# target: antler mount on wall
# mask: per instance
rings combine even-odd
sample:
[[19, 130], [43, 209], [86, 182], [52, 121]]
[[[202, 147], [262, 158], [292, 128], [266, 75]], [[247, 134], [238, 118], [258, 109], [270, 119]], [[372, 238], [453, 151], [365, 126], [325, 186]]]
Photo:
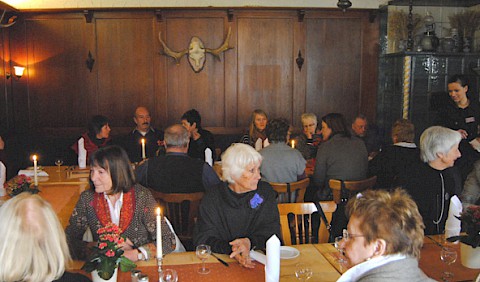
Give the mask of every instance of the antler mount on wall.
[[233, 47], [229, 46], [229, 42], [231, 34], [231, 27], [229, 27], [227, 35], [223, 43], [219, 47], [215, 49], [205, 48], [203, 43], [201, 39], [197, 36], [193, 36], [190, 41], [188, 48], [178, 52], [170, 49], [162, 39], [160, 31], [159, 34], [159, 40], [162, 45], [163, 49], [161, 53], [164, 55], [172, 57], [175, 60], [176, 64], [179, 64], [182, 57], [186, 54], [188, 54], [188, 61], [190, 65], [195, 73], [199, 73], [204, 67], [206, 60], [206, 53], [209, 53], [216, 57], [220, 62], [220, 54], [230, 49], [233, 49]]

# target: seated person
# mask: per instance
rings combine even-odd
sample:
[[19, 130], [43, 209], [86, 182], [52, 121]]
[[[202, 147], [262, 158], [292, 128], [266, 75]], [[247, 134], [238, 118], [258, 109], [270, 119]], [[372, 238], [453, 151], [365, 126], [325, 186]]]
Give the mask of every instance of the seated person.
[[156, 156], [159, 148], [163, 149], [163, 146], [158, 146], [161, 144], [163, 145], [163, 131], [156, 129], [151, 126], [151, 117], [149, 112], [146, 107], [137, 107], [133, 119], [136, 125], [135, 129], [125, 137], [121, 145], [123, 146], [127, 153], [131, 162], [138, 162], [142, 161], [142, 148], [141, 139], [145, 139], [145, 154], [146, 158], [150, 158]]
[[[83, 168], [88, 161], [91, 155], [100, 148], [104, 147], [111, 144], [110, 131], [109, 121], [107, 117], [101, 115], [93, 116], [89, 123], [88, 128], [88, 132], [84, 133], [78, 141], [71, 146], [71, 147], [79, 157], [79, 166]], [[80, 161], [79, 151], [86, 151], [86, 157]]]
[[367, 149], [369, 156], [369, 160], [373, 158], [379, 151], [381, 147], [381, 142], [380, 135], [378, 132], [378, 128], [373, 126], [374, 125], [369, 125], [368, 121], [365, 115], [361, 114], [355, 117], [353, 121], [351, 126], [353, 135], [363, 140]]
[[302, 133], [298, 136], [294, 138], [295, 144], [295, 148], [301, 152], [303, 156], [306, 160], [312, 159], [316, 157], [318, 147], [323, 140], [320, 132], [317, 128], [317, 118], [315, 114], [311, 113], [303, 113], [301, 118], [303, 129]]
[[319, 146], [317, 153], [314, 171], [313, 180], [314, 184], [317, 189], [317, 197], [321, 200], [328, 200], [332, 198], [331, 190], [328, 183], [330, 179], [347, 180], [359, 180], [366, 179], [367, 175], [368, 161], [368, 155], [365, 145], [362, 140], [351, 135], [343, 115], [336, 113], [330, 113], [322, 118], [322, 136], [326, 141]]
[[[147, 188], [135, 183], [134, 173], [128, 159], [126, 152], [119, 146], [107, 146], [96, 151], [92, 156], [90, 165], [91, 169], [91, 189], [82, 192], [70, 218], [66, 231], [69, 247], [75, 259], [86, 259], [87, 243], [81, 240], [88, 226], [92, 232], [94, 241], [98, 241], [97, 230], [111, 223], [118, 225], [126, 238], [126, 242], [123, 247], [124, 255], [132, 261], [145, 260], [155, 257], [156, 223], [155, 209], [158, 205], [151, 193]], [[163, 254], [171, 253], [175, 248], [175, 236], [163, 219], [162, 224], [162, 232]]]
[[71, 259], [64, 231], [51, 205], [39, 196], [24, 192], [7, 201], [0, 209], [0, 225], [3, 229], [0, 233], [0, 249], [2, 264], [0, 268], [0, 281], [10, 282], [19, 281], [31, 282], [46, 281], [74, 281], [83, 282], [91, 280], [80, 274], [65, 272]]
[[262, 159], [261, 155], [250, 146], [245, 144], [237, 143], [230, 146], [222, 156], [222, 163], [223, 177], [227, 181], [208, 190], [201, 202], [194, 240], [196, 245], [203, 244], [210, 245], [212, 252], [228, 254], [242, 265], [250, 268], [255, 267], [249, 255], [251, 248], [265, 249], [267, 240], [274, 234], [280, 238], [280, 222], [276, 199], [276, 194], [268, 183], [260, 181], [260, 167]]
[[188, 155], [193, 158], [197, 158], [206, 161], [205, 156], [205, 151], [208, 147], [212, 152], [212, 160], [216, 159], [215, 147], [213, 134], [209, 131], [202, 128], [201, 121], [201, 117], [198, 111], [194, 109], [191, 109], [183, 114], [181, 118], [182, 125], [187, 129], [190, 134], [190, 141], [188, 149]]
[[461, 192], [460, 199], [464, 209], [471, 205], [480, 205], [480, 160], [475, 162], [472, 170], [468, 176], [464, 184], [462, 194]]
[[165, 142], [166, 154], [151, 158], [146, 161], [136, 169], [137, 178], [139, 183], [154, 190], [165, 193], [188, 193], [203, 192], [208, 188], [218, 184], [221, 182], [219, 178], [211, 166], [202, 160], [188, 156], [187, 153], [190, 139], [188, 131], [182, 125], [176, 124], [167, 128], [165, 132]]
[[419, 150], [414, 142], [415, 134], [415, 129], [413, 124], [409, 121], [405, 119], [399, 119], [394, 124], [392, 128], [392, 137], [393, 145], [387, 146], [372, 159], [369, 163], [369, 176], [377, 175], [377, 181], [375, 187], [382, 189], [390, 189], [394, 188], [394, 183], [399, 184], [396, 178], [410, 167], [413, 163], [418, 162], [420, 157]]
[[433, 126], [426, 129], [422, 134], [420, 138], [420, 153], [421, 161], [412, 164], [407, 171], [399, 175], [399, 183], [403, 183], [403, 188], [410, 194], [417, 205], [424, 222], [426, 235], [439, 234], [444, 232], [451, 196], [458, 195], [461, 191], [461, 177], [459, 172], [454, 165], [455, 160], [461, 156], [458, 147], [461, 140], [461, 134], [454, 130], [439, 126]]
[[287, 145], [288, 134], [290, 126], [286, 119], [275, 119], [270, 121], [266, 129], [268, 138], [270, 142], [269, 146], [259, 151], [263, 158], [261, 169], [262, 180], [269, 182], [291, 183], [306, 177], [305, 174], [306, 161], [298, 150], [296, 150]]
[[399, 189], [391, 193], [384, 191], [366, 191], [349, 201], [347, 205], [347, 214], [350, 219], [342, 240], [340, 246], [344, 251], [348, 262], [352, 267], [342, 275], [338, 281], [426, 281], [434, 281], [426, 276], [418, 266], [418, 262], [424, 238], [422, 219], [415, 203], [406, 192]]
[[269, 146], [269, 142], [265, 130], [267, 125], [268, 119], [266, 112], [260, 109], [255, 109], [252, 114], [248, 131], [241, 139], [240, 142], [246, 144], [250, 145], [258, 151], [265, 147]]

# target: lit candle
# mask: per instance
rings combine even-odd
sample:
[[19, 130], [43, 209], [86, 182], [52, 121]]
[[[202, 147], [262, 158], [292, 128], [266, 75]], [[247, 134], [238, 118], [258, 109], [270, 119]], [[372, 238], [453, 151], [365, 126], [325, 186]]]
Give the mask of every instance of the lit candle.
[[157, 252], [157, 258], [160, 259], [162, 258], [163, 254], [162, 244], [161, 227], [161, 211], [159, 206], [156, 211], [157, 216], [156, 217], [156, 221], [157, 227], [156, 234]]
[[145, 139], [143, 138], [141, 139], [142, 149], [142, 159], [146, 159], [145, 144]]
[[295, 148], [295, 140], [292, 140], [291, 143], [291, 147], [294, 148]]
[[34, 186], [38, 186], [38, 177], [37, 173], [38, 175], [37, 168], [38, 170], [37, 165], [37, 156], [35, 155], [33, 155], [33, 159], [34, 167]]

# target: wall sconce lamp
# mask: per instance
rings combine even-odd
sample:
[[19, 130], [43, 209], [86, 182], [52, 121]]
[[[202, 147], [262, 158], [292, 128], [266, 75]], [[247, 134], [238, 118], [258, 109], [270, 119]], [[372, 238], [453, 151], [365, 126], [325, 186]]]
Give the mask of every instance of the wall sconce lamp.
[[[14, 68], [14, 74], [16, 78], [16, 80], [18, 80], [22, 77], [24, 73], [25, 67], [17, 66], [12, 67]], [[7, 72], [6, 74], [6, 78], [9, 79], [11, 77], [11, 73]]]

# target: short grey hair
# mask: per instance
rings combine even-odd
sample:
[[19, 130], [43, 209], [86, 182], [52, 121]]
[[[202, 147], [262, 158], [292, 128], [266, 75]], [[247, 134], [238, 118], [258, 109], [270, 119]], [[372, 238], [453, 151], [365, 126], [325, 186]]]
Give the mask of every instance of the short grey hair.
[[461, 139], [461, 134], [458, 132], [451, 129], [440, 126], [433, 126], [426, 129], [422, 134], [420, 138], [420, 156], [423, 162], [427, 163], [428, 162], [433, 161], [438, 158], [437, 153], [447, 154], [452, 148], [452, 147], [460, 143]]
[[166, 144], [167, 147], [185, 147], [188, 145], [189, 141], [189, 133], [186, 128], [179, 124], [175, 124], [170, 126], [165, 130], [164, 136], [164, 140]]
[[314, 124], [318, 124], [317, 117], [314, 113], [305, 113], [301, 115], [301, 120], [303, 124], [306, 120], [312, 120], [316, 123]]
[[222, 155], [222, 170], [223, 174], [222, 178], [229, 183], [232, 184], [236, 182], [234, 179], [238, 179], [242, 175], [245, 170], [247, 166], [253, 163], [260, 163], [262, 160], [262, 156], [252, 147], [246, 144], [238, 143], [233, 143]]

